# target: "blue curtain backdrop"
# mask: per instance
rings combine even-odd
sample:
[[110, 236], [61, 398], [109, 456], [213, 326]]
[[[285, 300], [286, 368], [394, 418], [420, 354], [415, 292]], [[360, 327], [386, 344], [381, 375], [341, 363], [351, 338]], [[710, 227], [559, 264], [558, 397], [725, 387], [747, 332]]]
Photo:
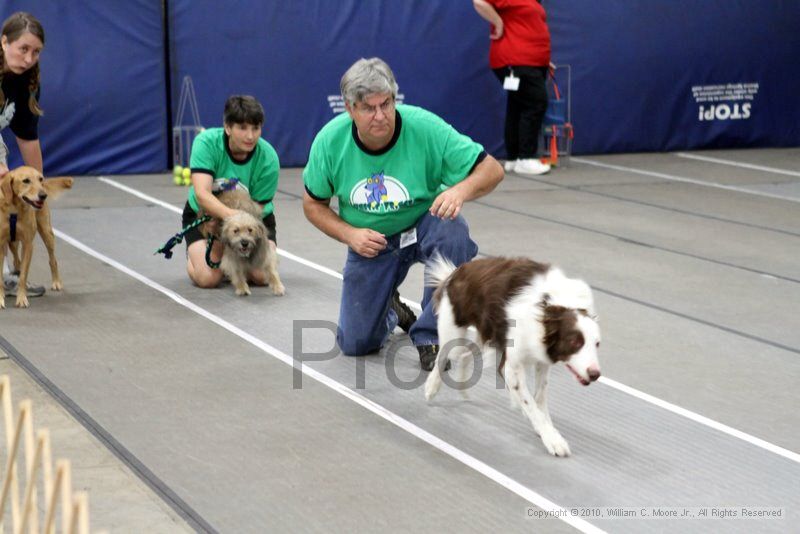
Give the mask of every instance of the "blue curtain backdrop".
[[681, 150], [679, 149], [800, 145], [800, 22], [800, 2], [788, 0], [687, 0], [665, 1], [641, 0], [546, 0], [556, 63], [571, 63], [573, 72], [572, 103], [576, 153]]
[[209, 0], [172, 0], [171, 5], [172, 34], [173, 102], [178, 102], [179, 82], [185, 74], [192, 76], [200, 105], [201, 119], [205, 126], [221, 124], [224, 100], [232, 93], [254, 94], [265, 106], [266, 118], [263, 136], [275, 146], [283, 165], [304, 165], [312, 139], [318, 130], [334, 116], [328, 97], [339, 93], [339, 80], [346, 69], [360, 57], [381, 56], [393, 69], [406, 102], [425, 107], [442, 115], [448, 122], [494, 150], [501, 149], [502, 93], [488, 70], [485, 28], [468, 1], [394, 0], [307, 0], [291, 2], [246, 2], [222, 3]]
[[[0, 0], [3, 18], [19, 8], [34, 13], [46, 25], [47, 45], [42, 58], [43, 83], [41, 133], [47, 172], [85, 174], [161, 172], [169, 166], [169, 132], [174, 120], [182, 77], [191, 75], [197, 92], [202, 125], [220, 125], [224, 100], [232, 93], [252, 93], [263, 102], [267, 117], [263, 134], [278, 150], [283, 165], [304, 165], [313, 136], [334, 115], [340, 75], [358, 57], [382, 56], [394, 69], [405, 101], [431, 109], [499, 157], [504, 156], [502, 133], [505, 94], [488, 68], [488, 26], [474, 11], [469, 0], [247, 0], [224, 2], [208, 0], [167, 0], [169, 70], [165, 64], [161, 0], [114, 0], [107, 2], [69, 2]], [[553, 42], [553, 61], [572, 66], [572, 122], [575, 128], [574, 153], [596, 153], [732, 147], [799, 146], [800, 138], [800, 2], [789, 0], [557, 0], [544, 0]], [[9, 130], [2, 133], [12, 150], [17, 149]], [[171, 91], [166, 88], [165, 75], [170, 75]]]
[[[595, 153], [727, 147], [795, 146], [800, 145], [800, 63], [795, 59], [800, 48], [800, 2], [769, 0], [607, 0], [545, 0], [552, 37], [554, 63], [572, 66], [572, 122], [575, 128], [574, 153]], [[303, 165], [314, 133], [333, 116], [326, 97], [338, 93], [338, 80], [346, 68], [358, 57], [381, 56], [393, 67], [406, 102], [429, 108], [484, 145], [492, 153], [503, 157], [502, 128], [505, 94], [488, 68], [488, 26], [474, 11], [469, 0], [309, 0], [293, 2], [240, 2], [223, 4], [209, 0], [171, 0], [173, 80], [191, 74], [197, 87], [203, 123], [219, 124], [223, 100], [232, 92], [252, 93], [264, 102], [268, 117], [263, 135], [276, 146], [284, 165]]]

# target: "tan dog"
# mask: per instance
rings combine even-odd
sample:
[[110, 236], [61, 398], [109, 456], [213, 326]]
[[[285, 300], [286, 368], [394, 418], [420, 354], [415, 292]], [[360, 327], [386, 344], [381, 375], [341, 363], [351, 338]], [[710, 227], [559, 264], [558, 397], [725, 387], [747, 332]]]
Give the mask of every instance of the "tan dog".
[[266, 273], [268, 283], [274, 294], [279, 296], [285, 294], [285, 289], [279, 277], [277, 266], [277, 255], [268, 242], [267, 230], [261, 221], [262, 207], [251, 199], [246, 191], [239, 189], [224, 192], [217, 197], [227, 207], [237, 210], [235, 214], [223, 220], [219, 237], [225, 247], [220, 265], [222, 271], [231, 281], [238, 296], [251, 295], [246, 276], [252, 269], [261, 269]]
[[[54, 198], [73, 185], [73, 179], [68, 177], [46, 179], [33, 167], [22, 166], [7, 173], [0, 182], [0, 266], [5, 259], [6, 249], [10, 248], [14, 257], [14, 267], [20, 272], [16, 303], [16, 307], [28, 307], [27, 280], [32, 256], [34, 235], [38, 231], [48, 251], [52, 280], [52, 289], [58, 291], [63, 288], [55, 256], [55, 238], [50, 219], [50, 212], [45, 200]], [[15, 242], [11, 243], [11, 223], [12, 215], [16, 215], [15, 234]], [[4, 293], [0, 292], [0, 309], [5, 307]], [[17, 242], [22, 243], [22, 255], [20, 259], [16, 246]]]

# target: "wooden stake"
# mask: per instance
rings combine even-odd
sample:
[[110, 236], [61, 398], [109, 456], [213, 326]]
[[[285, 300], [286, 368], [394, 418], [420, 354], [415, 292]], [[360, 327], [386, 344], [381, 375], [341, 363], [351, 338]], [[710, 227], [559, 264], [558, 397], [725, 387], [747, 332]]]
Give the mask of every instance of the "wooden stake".
[[30, 523], [30, 532], [33, 534], [38, 534], [38, 509], [35, 504], [36, 500], [38, 474], [41, 464], [44, 439], [37, 439], [36, 446], [27, 473], [27, 482], [25, 490], [25, 497], [23, 505], [23, 509], [22, 520], [19, 531], [20, 533], [24, 532], [26, 526]]
[[[8, 449], [8, 455], [2, 492], [0, 495], [0, 503], [5, 503], [10, 488], [12, 492], [12, 522], [15, 533], [19, 531], [18, 525], [20, 518], [18, 495], [16, 504], [13, 501], [13, 493], [15, 488], [18, 493], [16, 474], [16, 463], [20, 440], [23, 433], [23, 425], [27, 416], [27, 412], [22, 405], [16, 427], [11, 434], [11, 443]], [[0, 520], [2, 520], [5, 509], [5, 505], [0, 508]]]
[[[7, 462], [4, 474], [2, 497], [0, 500], [0, 522], [2, 522], [9, 487], [11, 494], [11, 504], [12, 530], [16, 531], [18, 527], [20, 511], [19, 494], [16, 459], [12, 462]], [[0, 377], [0, 394], [2, 402], [3, 413], [7, 450], [10, 458], [12, 453], [14, 436], [14, 420], [10, 384], [10, 380], [7, 374]]]
[[55, 531], [55, 522], [57, 506], [57, 500], [64, 478], [64, 471], [70, 469], [67, 460], [58, 460], [56, 464], [56, 473], [54, 481], [50, 491], [46, 496], [47, 504], [44, 529], [47, 534], [53, 534]]

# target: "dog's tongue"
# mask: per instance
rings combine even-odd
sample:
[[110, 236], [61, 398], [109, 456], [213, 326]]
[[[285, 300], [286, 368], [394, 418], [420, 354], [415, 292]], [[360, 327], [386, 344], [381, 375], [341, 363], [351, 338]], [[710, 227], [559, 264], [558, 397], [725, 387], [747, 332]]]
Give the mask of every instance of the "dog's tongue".
[[44, 201], [40, 200], [32, 200], [28, 198], [23, 196], [22, 198], [29, 204], [33, 207], [37, 209], [41, 209], [43, 207]]

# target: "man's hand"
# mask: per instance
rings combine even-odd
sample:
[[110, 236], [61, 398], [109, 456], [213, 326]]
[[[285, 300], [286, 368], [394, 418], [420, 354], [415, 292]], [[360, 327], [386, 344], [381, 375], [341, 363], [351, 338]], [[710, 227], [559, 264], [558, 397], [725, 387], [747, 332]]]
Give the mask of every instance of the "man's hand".
[[504, 174], [502, 167], [491, 155], [487, 155], [473, 170], [465, 179], [439, 194], [434, 200], [429, 211], [431, 215], [444, 219], [454, 219], [459, 215], [464, 203], [480, 197], [492, 191], [503, 178]]
[[444, 219], [455, 219], [459, 214], [466, 199], [462, 192], [460, 187], [455, 186], [444, 191], [437, 196], [432, 205], [429, 211], [431, 215]]
[[380, 252], [386, 248], [387, 242], [383, 234], [367, 228], [353, 228], [349, 234], [346, 242], [348, 246], [360, 255], [369, 258], [376, 257]]

